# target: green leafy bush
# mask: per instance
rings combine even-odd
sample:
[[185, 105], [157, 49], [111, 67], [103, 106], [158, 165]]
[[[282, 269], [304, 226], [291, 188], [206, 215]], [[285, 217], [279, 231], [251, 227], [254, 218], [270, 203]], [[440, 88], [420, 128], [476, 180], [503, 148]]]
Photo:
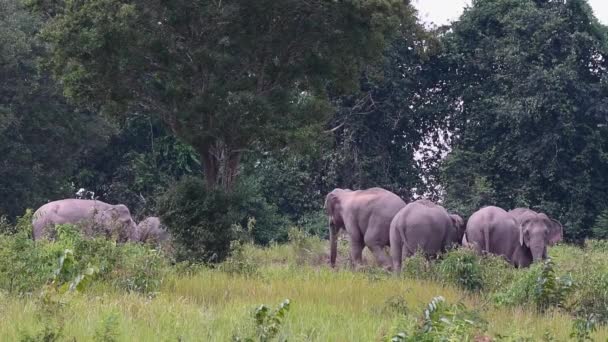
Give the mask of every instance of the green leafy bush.
[[218, 191], [206, 192], [203, 179], [188, 177], [176, 184], [159, 202], [159, 213], [172, 234], [176, 247], [176, 257], [178, 261], [187, 260], [201, 262], [222, 262], [230, 253], [230, 243], [237, 238], [233, 225], [241, 219], [234, 213], [232, 200], [228, 194]]
[[287, 313], [289, 312], [290, 306], [290, 299], [286, 299], [274, 310], [265, 305], [260, 306], [253, 312], [256, 328], [255, 338], [251, 337], [243, 338], [235, 335], [232, 339], [235, 342], [252, 342], [256, 341], [263, 342], [267, 342], [273, 340], [279, 333]]
[[[257, 243], [266, 244], [272, 241], [285, 241], [287, 237], [287, 221], [279, 216], [275, 207], [269, 204], [258, 194], [257, 183], [248, 179], [242, 180], [230, 194], [225, 193], [218, 190], [206, 191], [202, 178], [188, 177], [176, 184], [159, 202], [159, 211], [164, 223], [169, 227], [176, 244], [176, 257], [178, 261], [185, 260], [210, 263], [222, 262], [230, 255], [230, 242], [239, 238], [235, 227], [253, 227], [246, 232], [250, 239]], [[255, 224], [251, 226], [250, 221], [254, 220]]]
[[474, 251], [467, 249], [456, 249], [458, 250], [453, 250], [446, 254], [437, 267], [437, 269], [442, 279], [469, 291], [480, 291], [483, 287], [483, 275], [482, 268], [480, 264], [480, 257], [476, 255]]
[[454, 304], [448, 304], [442, 296], [433, 298], [424, 310], [418, 329], [412, 333], [401, 332], [393, 336], [391, 342], [412, 341], [474, 341], [476, 337], [487, 330], [487, 322], [480, 317], [477, 313], [466, 308], [462, 303]]
[[596, 239], [608, 239], [608, 209], [602, 211], [599, 216], [598, 216], [594, 225], [592, 228], [593, 237]]
[[[0, 257], [6, 262], [0, 263], [0, 289], [13, 293], [22, 294], [32, 293], [42, 288], [55, 273], [58, 281], [65, 283], [81, 276], [78, 282], [87, 280], [85, 274], [90, 274], [90, 269], [94, 268], [96, 277], [111, 284], [118, 289], [146, 293], [157, 292], [168, 269], [168, 262], [166, 257], [160, 252], [139, 244], [120, 244], [101, 238], [90, 239], [82, 236], [76, 227], [69, 225], [57, 225], [57, 239], [53, 241], [43, 240], [35, 241], [31, 240], [31, 215], [26, 215], [18, 220], [15, 235], [0, 235]], [[58, 260], [62, 260], [61, 272], [56, 274]]]
[[539, 312], [543, 312], [551, 307], [563, 307], [568, 295], [572, 292], [574, 283], [569, 275], [559, 277], [555, 275], [555, 266], [551, 258], [549, 258], [543, 262], [540, 274], [537, 280], [534, 293], [534, 301]]

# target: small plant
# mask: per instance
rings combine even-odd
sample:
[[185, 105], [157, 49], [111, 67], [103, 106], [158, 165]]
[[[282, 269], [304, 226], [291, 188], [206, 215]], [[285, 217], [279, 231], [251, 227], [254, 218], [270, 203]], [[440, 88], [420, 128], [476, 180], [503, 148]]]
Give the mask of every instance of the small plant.
[[535, 301], [538, 311], [543, 312], [552, 307], [563, 307], [567, 296], [572, 292], [574, 283], [569, 276], [555, 277], [555, 267], [551, 258], [547, 258], [542, 265], [541, 272], [537, 280], [535, 290]]
[[111, 314], [104, 318], [100, 327], [96, 331], [93, 340], [97, 342], [114, 342], [119, 340], [119, 336], [117, 331], [119, 326], [119, 316], [115, 314]]
[[285, 299], [275, 310], [270, 309], [267, 305], [262, 305], [255, 310], [253, 315], [255, 320], [256, 328], [256, 338], [249, 337], [247, 338], [243, 338], [236, 336], [232, 337], [234, 342], [253, 342], [257, 341], [262, 342], [267, 342], [273, 340], [279, 333], [285, 317], [288, 312], [290, 307], [290, 303], [289, 299]]
[[482, 270], [480, 264], [479, 258], [472, 250], [464, 249], [460, 249], [448, 252], [439, 265], [438, 270], [441, 277], [451, 283], [454, 283], [462, 289], [470, 291], [480, 291], [483, 287], [483, 283]]
[[244, 275], [242, 276], [250, 277], [258, 274], [258, 267], [257, 263], [246, 255], [245, 250], [245, 244], [240, 241], [233, 241], [231, 244], [232, 255], [218, 267], [225, 272], [231, 274]]
[[405, 332], [401, 332], [395, 335], [391, 338], [391, 342], [414, 341], [475, 341], [479, 334], [485, 332], [487, 328], [487, 323], [474, 312], [470, 311], [461, 303], [455, 304], [448, 304], [443, 297], [439, 296], [432, 299], [424, 310], [419, 329], [414, 334], [409, 335]]
[[591, 334], [596, 331], [596, 326], [597, 322], [594, 314], [590, 314], [590, 315], [584, 318], [579, 318], [573, 321], [572, 332], [570, 333], [570, 337], [575, 340], [579, 342], [593, 341]]

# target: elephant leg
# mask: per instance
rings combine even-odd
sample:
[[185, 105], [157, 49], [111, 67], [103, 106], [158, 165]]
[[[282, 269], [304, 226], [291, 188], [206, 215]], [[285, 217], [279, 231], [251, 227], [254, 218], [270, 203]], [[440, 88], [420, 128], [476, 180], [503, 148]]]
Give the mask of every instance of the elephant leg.
[[380, 246], [376, 244], [372, 245], [368, 245], [368, 247], [373, 253], [377, 261], [382, 267], [386, 269], [390, 269], [391, 267], [391, 262], [386, 253], [383, 247]]
[[392, 264], [392, 269], [396, 274], [400, 273], [402, 265], [402, 254], [406, 249], [399, 231], [395, 229], [391, 229], [390, 234], [390, 245]]
[[360, 237], [355, 236], [354, 237], [352, 233], [350, 236], [350, 254], [351, 264], [354, 269], [358, 266], [362, 265], [362, 252], [364, 247], [364, 243]]

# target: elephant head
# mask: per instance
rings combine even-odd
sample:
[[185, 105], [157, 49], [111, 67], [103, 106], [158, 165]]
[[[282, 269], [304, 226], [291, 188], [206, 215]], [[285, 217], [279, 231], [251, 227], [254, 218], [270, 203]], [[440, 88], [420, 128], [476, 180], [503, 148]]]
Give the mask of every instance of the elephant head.
[[449, 214], [450, 218], [452, 222], [453, 227], [455, 230], [455, 238], [453, 242], [458, 243], [460, 243], [462, 240], [465, 232], [466, 226], [464, 219], [460, 216], [455, 214]]
[[344, 228], [344, 221], [342, 216], [340, 199], [339, 195], [347, 190], [335, 189], [327, 195], [325, 201], [324, 207], [328, 216], [329, 229], [330, 235], [330, 263], [331, 267], [335, 267], [336, 258], [337, 254], [337, 239], [339, 231]]
[[111, 235], [116, 232], [117, 233], [119, 242], [132, 241], [136, 241], [139, 239], [137, 226], [131, 216], [129, 209], [124, 204], [120, 204], [116, 205], [113, 205], [109, 208], [102, 211], [99, 215], [101, 221], [105, 227], [110, 227], [108, 234]]
[[553, 245], [562, 239], [563, 233], [563, 227], [558, 221], [551, 219], [546, 214], [533, 212], [522, 216], [520, 220], [519, 231], [520, 239], [520, 244], [529, 248], [534, 262], [544, 259], [547, 255], [547, 246]]
[[145, 243], [160, 243], [164, 242], [169, 239], [170, 236], [166, 229], [158, 217], [149, 217], [144, 220], [140, 222], [137, 228], [139, 236], [138, 237], [138, 241]]

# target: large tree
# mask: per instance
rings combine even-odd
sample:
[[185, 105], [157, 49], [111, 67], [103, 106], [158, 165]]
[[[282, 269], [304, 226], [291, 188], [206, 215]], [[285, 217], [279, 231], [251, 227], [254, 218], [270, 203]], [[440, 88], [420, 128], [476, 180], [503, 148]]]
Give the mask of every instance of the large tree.
[[535, 207], [561, 219], [565, 225], [567, 238], [580, 238], [585, 236], [599, 212], [608, 206], [608, 59], [608, 36], [606, 28], [599, 24], [585, 0], [552, 1], [546, 0], [478, 0], [473, 3], [445, 36], [445, 60], [451, 72], [444, 91], [449, 91], [456, 109], [452, 114], [458, 123], [455, 148], [445, 163], [444, 181], [447, 205], [471, 210], [480, 205], [495, 204], [508, 208], [519, 206]]
[[114, 114], [126, 113], [127, 109], [160, 116], [175, 135], [196, 149], [203, 165], [207, 187], [229, 190], [233, 186], [242, 154], [253, 142], [273, 147], [296, 139], [308, 139], [320, 129], [329, 110], [328, 95], [352, 89], [364, 65], [379, 60], [386, 44], [401, 24], [415, 20], [413, 9], [406, 0], [226, 0], [222, 1], [108, 0], [58, 1], [32, 0], [31, 5], [52, 17], [44, 35], [52, 47], [49, 65], [64, 88], [64, 92], [71, 100]]
[[61, 94], [56, 91], [56, 87], [49, 74], [38, 70], [36, 61], [45, 53], [44, 45], [35, 36], [42, 23], [39, 17], [32, 15], [20, 5], [19, 0], [0, 0], [0, 215], [12, 217], [23, 214], [24, 209], [35, 207], [53, 199], [73, 194], [70, 178], [77, 166], [80, 156], [91, 149], [104, 144], [112, 130], [106, 122], [90, 112], [78, 111], [66, 104]]

